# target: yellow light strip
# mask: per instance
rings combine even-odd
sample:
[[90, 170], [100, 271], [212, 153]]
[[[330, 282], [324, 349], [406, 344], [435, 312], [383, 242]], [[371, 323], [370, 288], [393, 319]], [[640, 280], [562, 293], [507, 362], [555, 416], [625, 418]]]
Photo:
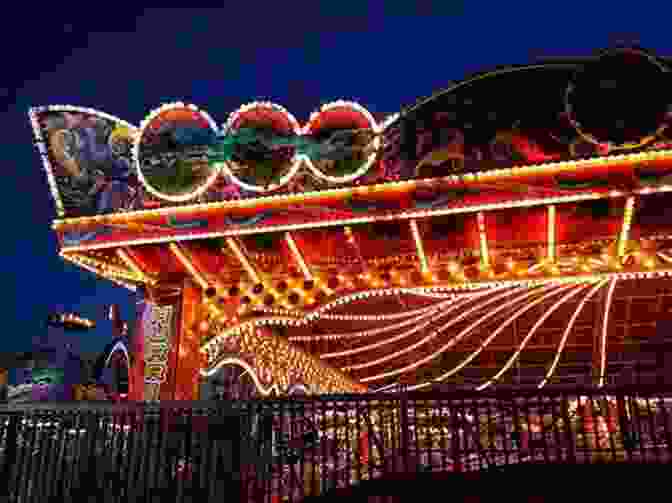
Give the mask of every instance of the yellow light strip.
[[[194, 233], [187, 235], [175, 235], [166, 237], [135, 239], [127, 241], [108, 243], [63, 247], [62, 251], [71, 252], [99, 249], [122, 246], [151, 244], [247, 235], [252, 235], [262, 233], [324, 228], [378, 222], [386, 222], [410, 219], [473, 213], [480, 211], [490, 211], [504, 209], [525, 208], [553, 204], [573, 203], [582, 201], [597, 200], [613, 197], [621, 197], [622, 193], [613, 191], [609, 193], [592, 192], [573, 196], [562, 196], [547, 198], [520, 200], [519, 199], [501, 203], [493, 203], [462, 207], [431, 210], [419, 210], [407, 211], [397, 214], [352, 218], [337, 220], [323, 220], [298, 224], [260, 225], [225, 231], [199, 233]], [[672, 185], [646, 191], [640, 190], [635, 193], [653, 193], [672, 192]]]
[[633, 196], [627, 198], [624, 214], [623, 221], [618, 244], [618, 258], [622, 260], [625, 254], [627, 242], [629, 238], [629, 233], [634, 211], [635, 197]]
[[[121, 223], [127, 220], [130, 214], [134, 218], [138, 218], [180, 214], [190, 214], [197, 210], [244, 208], [251, 208], [274, 202], [290, 204], [305, 203], [307, 199], [318, 199], [339, 196], [346, 197], [354, 193], [362, 194], [390, 190], [412, 190], [416, 184], [416, 180], [409, 180], [362, 187], [335, 189], [296, 194], [277, 195], [243, 200], [227, 201], [205, 204], [197, 204], [179, 207], [171, 207], [149, 210], [142, 210], [128, 214], [104, 215], [56, 220], [53, 225]], [[551, 174], [564, 171], [579, 171], [614, 164], [635, 164], [666, 159], [672, 157], [672, 149], [631, 154], [625, 154], [570, 161], [551, 162], [529, 166], [515, 166], [508, 168], [470, 173], [459, 176], [455, 175], [434, 179], [442, 182], [455, 183], [489, 181], [502, 178], [513, 177], [538, 176], [542, 174]]]
[[62, 252], [58, 254], [64, 259], [94, 274], [110, 281], [131, 291], [136, 291], [137, 289], [135, 286], [120, 279], [114, 277], [99, 270], [92, 266], [88, 265], [80, 260], [76, 255], [66, 254]]
[[306, 280], [312, 280], [313, 276], [297, 246], [290, 232], [285, 232], [285, 239], [290, 250], [295, 260], [299, 266]]
[[59, 320], [63, 323], [72, 323], [77, 324], [83, 326], [87, 328], [94, 328], [96, 323], [91, 320], [83, 318], [72, 313], [64, 313], [58, 316]]
[[530, 339], [531, 339], [538, 329], [552, 313], [556, 311], [562, 304], [582, 291], [587, 285], [578, 285], [572, 288], [569, 293], [561, 298], [548, 309], [537, 321], [529, 331], [525, 338], [521, 342], [518, 348], [501, 369], [490, 379], [485, 383], [477, 387], [475, 391], [481, 391], [495, 383], [499, 378], [511, 368], [525, 348]]
[[607, 278], [594, 286], [584, 298], [579, 303], [568, 323], [565, 329], [558, 347], [554, 360], [551, 365], [542, 381], [538, 385], [539, 389], [544, 387], [553, 374], [559, 362], [567, 340], [573, 326], [576, 320], [580, 314], [584, 306], [597, 292], [601, 288], [608, 282]]
[[87, 256], [70, 254], [65, 254], [72, 257], [79, 264], [86, 264], [92, 267], [99, 274], [107, 278], [111, 277], [115, 277], [132, 281], [140, 281], [143, 279], [134, 273], [134, 271], [130, 271], [95, 258]]
[[556, 256], [556, 205], [550, 205], [548, 206], [547, 241], [548, 251], [547, 256], [549, 263], [555, 263], [557, 257]]
[[486, 270], [490, 268], [489, 252], [487, 238], [486, 228], [485, 221], [485, 217], [483, 212], [479, 212], [477, 215], [477, 219], [480, 245], [481, 263], [482, 267]]
[[413, 238], [415, 243], [416, 251], [418, 257], [420, 262], [421, 270], [422, 274], [429, 274], [430, 271], [426, 255], [425, 254], [423, 245], [419, 230], [415, 219], [410, 219], [410, 227]]
[[204, 290], [208, 289], [210, 285], [196, 268], [190, 259], [180, 247], [177, 243], [170, 243], [169, 248], [174, 255], [183, 266], [190, 274], [196, 283]]
[[151, 277], [141, 269], [133, 258], [122, 248], [117, 249], [117, 254], [124, 263], [143, 280], [143, 282], [150, 284], [156, 283], [155, 279]]
[[603, 318], [601, 349], [601, 353], [600, 374], [598, 387], [603, 387], [605, 383], [606, 373], [606, 355], [607, 335], [609, 316], [613, 295], [618, 279], [615, 276], [611, 281], [607, 293], [605, 305], [605, 310]]
[[260, 283], [260, 279], [258, 275], [245, 255], [234, 238], [227, 238], [226, 242], [231, 251], [235, 254], [237, 258], [247, 273], [253, 281], [255, 285], [256, 284]]

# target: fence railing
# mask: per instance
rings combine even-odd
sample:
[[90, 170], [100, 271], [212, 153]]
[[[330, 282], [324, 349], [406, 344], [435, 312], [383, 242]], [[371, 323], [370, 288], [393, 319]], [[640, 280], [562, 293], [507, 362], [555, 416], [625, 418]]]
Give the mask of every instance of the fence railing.
[[100, 501], [183, 501], [188, 496], [204, 501], [220, 500], [222, 495], [242, 501], [294, 501], [396, 473], [426, 471], [470, 471], [517, 463], [672, 462], [672, 391], [637, 389], [607, 390], [502, 391], [490, 393], [435, 392], [340, 396], [296, 397], [286, 400], [231, 402], [163, 402], [159, 404], [110, 404], [60, 403], [21, 404], [0, 407], [0, 490], [7, 501], [36, 502], [94, 496]]

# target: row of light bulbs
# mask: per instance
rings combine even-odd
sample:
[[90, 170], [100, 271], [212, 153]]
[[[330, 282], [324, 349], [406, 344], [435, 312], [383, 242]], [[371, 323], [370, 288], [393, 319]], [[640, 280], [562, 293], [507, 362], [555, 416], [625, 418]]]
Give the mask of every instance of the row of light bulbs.
[[[574, 161], [551, 162], [529, 166], [508, 168], [467, 174], [462, 177], [448, 177], [447, 181], [459, 182], [464, 181], [490, 181], [502, 177], [537, 176], [542, 173], [547, 174], [553, 174], [558, 171], [588, 169], [613, 163], [620, 164], [640, 163], [650, 161], [664, 160], [670, 156], [672, 152], [663, 150], [643, 152], [634, 154], [623, 154], [591, 159], [585, 159]], [[175, 209], [135, 211], [133, 215], [141, 218], [145, 216], [167, 214], [176, 211], [180, 212], [210, 206], [214, 208], [223, 206], [223, 203], [213, 203], [206, 205], [196, 205]], [[77, 107], [57, 105], [45, 108], [49, 110], [62, 110], [89, 113], [122, 123], [134, 130], [133, 126], [116, 118], [95, 110]], [[37, 113], [43, 109], [31, 109], [30, 114], [39, 148], [46, 151], [37, 118]], [[394, 189], [414, 187], [414, 180], [405, 182], [390, 182], [382, 187]], [[255, 205], [270, 200], [295, 199], [295, 195], [275, 195], [255, 201]], [[656, 192], [660, 190], [671, 190], [672, 187], [661, 187], [653, 189], [648, 187], [639, 191], [644, 194]], [[52, 193], [58, 203], [57, 192], [53, 176], [49, 173]], [[87, 222], [95, 223], [101, 216], [76, 219], [82, 223]], [[303, 195], [319, 197], [333, 191], [307, 193]], [[618, 191], [610, 191], [609, 196], [615, 197], [623, 195]], [[346, 195], [350, 189], [339, 189], [336, 193]], [[59, 215], [63, 212], [62, 204], [59, 204]], [[235, 205], [250, 205], [243, 202], [236, 202]], [[227, 203], [224, 207], [230, 207], [232, 203]], [[51, 169], [47, 164], [46, 168], [50, 173]], [[390, 125], [386, 121], [385, 126]]]
[[[433, 293], [412, 288], [393, 288], [391, 289], [378, 289], [362, 291], [347, 295], [322, 306], [308, 314], [307, 321], [311, 321], [327, 311], [340, 307], [346, 304], [373, 296], [398, 295], [425, 295], [430, 297], [436, 294], [440, 297], [445, 294]], [[605, 267], [609, 270], [616, 271], [622, 270], [622, 266], [619, 261], [612, 260], [607, 256], [607, 262], [599, 261], [591, 265], [584, 261], [581, 261], [577, 258], [557, 261], [552, 263], [545, 260], [527, 270], [528, 272], [541, 271], [554, 275], [559, 274], [561, 266], [566, 274], [573, 270], [587, 273], [593, 272], [593, 267]], [[279, 296], [276, 289], [269, 294], [274, 296], [268, 307], [263, 307], [264, 302], [255, 291], [248, 292], [244, 297], [246, 306], [241, 306], [239, 314], [244, 314], [251, 309], [258, 313], [269, 314], [274, 314], [277, 310], [270, 309], [270, 305], [275, 303]], [[304, 306], [308, 308], [314, 304], [316, 298], [308, 292], [300, 290], [288, 290], [287, 295], [280, 301], [288, 309], [284, 311], [280, 310], [276, 312], [283, 313], [291, 312], [290, 303], [297, 304], [299, 300], [304, 299]], [[483, 283], [477, 282], [464, 282], [463, 288], [471, 289], [491, 285], [491, 281]], [[364, 273], [362, 278], [367, 280], [371, 286], [378, 287], [382, 284], [373, 280], [373, 276], [369, 273]], [[655, 260], [650, 257], [642, 261], [643, 265], [649, 269], [656, 266]], [[459, 265], [453, 261], [447, 268], [454, 273], [459, 269]], [[334, 291], [323, 286], [322, 291], [327, 296], [333, 295]], [[295, 298], [293, 302], [288, 302], [288, 298], [293, 292]], [[324, 284], [320, 279], [316, 277], [316, 282], [319, 286]], [[513, 271], [514, 263], [509, 261], [509, 269]], [[340, 274], [337, 279], [342, 282], [346, 278]], [[633, 277], [644, 277], [636, 275], [644, 273], [632, 272]], [[433, 275], [428, 281], [435, 281]], [[362, 321], [367, 318], [358, 318]]]
[[65, 253], [61, 252], [60, 255], [63, 259], [73, 263], [81, 268], [110, 281], [133, 292], [137, 290], [136, 285], [125, 280], [127, 275], [120, 276], [115, 273], [108, 271], [104, 271], [98, 267], [92, 265], [81, 260], [81, 255]]
[[[318, 224], [312, 222], [297, 224], [283, 224], [271, 226], [247, 226], [238, 230], [231, 230], [224, 232], [210, 232], [198, 234], [197, 238], [204, 239], [218, 238], [224, 236], [250, 235], [278, 231], [291, 231], [330, 226], [346, 226], [350, 225], [413, 219], [456, 214], [467, 214], [482, 211], [488, 211], [584, 201], [601, 199], [605, 197], [619, 197], [624, 194], [612, 190], [609, 194], [602, 192], [594, 192], [560, 197], [518, 200], [499, 203], [491, 203], [472, 206], [469, 205], [431, 210], [409, 210], [395, 214], [344, 219], [324, 220]], [[118, 246], [123, 246], [161, 243], [167, 241], [166, 237], [157, 237], [131, 240], [114, 244]], [[78, 223], [97, 224], [117, 220], [120, 216], [91, 217], [84, 222], [85, 219], [77, 219]], [[75, 251], [107, 247], [110, 245], [84, 245], [65, 247], [69, 251]], [[179, 208], [168, 211], [164, 210], [155, 210], [150, 216], [158, 217], [165, 213], [170, 214], [177, 212]], [[672, 191], [672, 186], [662, 186], [656, 188], [653, 192], [667, 192]], [[170, 237], [170, 241], [180, 241], [187, 238], [194, 239], [194, 235]], [[54, 227], [58, 229], [64, 223], [57, 223]], [[130, 214], [126, 214], [124, 218], [129, 222]], [[140, 214], [137, 211], [134, 216]]]

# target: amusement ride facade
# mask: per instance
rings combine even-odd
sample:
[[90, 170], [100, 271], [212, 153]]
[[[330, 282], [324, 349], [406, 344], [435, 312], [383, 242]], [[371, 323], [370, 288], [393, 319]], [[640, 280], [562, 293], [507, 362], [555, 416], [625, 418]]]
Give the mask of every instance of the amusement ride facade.
[[323, 106], [302, 125], [284, 108], [265, 101], [240, 106], [221, 127], [202, 109], [178, 102], [155, 109], [139, 127], [95, 110], [63, 105], [30, 109], [30, 117], [58, 214], [53, 224], [63, 258], [137, 293], [138, 313], [132, 340], [129, 397], [134, 400], [178, 400], [365, 392], [432, 389], [441, 386], [478, 391], [511, 385], [542, 388], [570, 384], [600, 387], [629, 381], [628, 368], [672, 304], [672, 229], [665, 216], [672, 192], [671, 62], [636, 49], [618, 49], [590, 58], [508, 67], [470, 77], [388, 117], [378, 117], [352, 101], [336, 101]]

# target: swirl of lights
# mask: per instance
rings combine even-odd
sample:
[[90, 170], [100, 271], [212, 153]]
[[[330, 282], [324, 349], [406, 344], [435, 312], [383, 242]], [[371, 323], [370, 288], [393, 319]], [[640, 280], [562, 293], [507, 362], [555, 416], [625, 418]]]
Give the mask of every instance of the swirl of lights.
[[[491, 311], [479, 319], [450, 340], [447, 345], [435, 353], [403, 368], [372, 376], [367, 377], [360, 380], [362, 382], [368, 382], [394, 376], [416, 368], [431, 360], [455, 344], [482, 322], [493, 316], [502, 310], [526, 298], [536, 294], [538, 290], [527, 291], [521, 295]], [[503, 295], [499, 295], [480, 304], [466, 311], [434, 331], [429, 335], [418, 341], [412, 345], [405, 348], [394, 353], [369, 362], [354, 366], [342, 368], [342, 370], [359, 369], [369, 367], [396, 358], [413, 350], [431, 340], [441, 335], [443, 331], [475, 312], [490, 304], [497, 301], [506, 296], [512, 295], [507, 291]], [[539, 287], [543, 290], [557, 286], [552, 284]]]
[[[251, 192], [260, 193], [265, 193], [273, 191], [287, 184], [295, 175], [299, 170], [303, 162], [302, 156], [295, 153], [291, 161], [291, 166], [287, 173], [275, 184], [272, 184], [267, 187], [249, 184], [238, 178], [230, 167], [227, 162], [221, 162], [221, 169], [230, 180], [240, 187]], [[231, 114], [223, 128], [223, 132], [226, 134], [235, 130], [237, 121], [243, 114], [252, 110], [262, 108], [269, 109], [274, 112], [284, 115], [290, 124], [293, 133], [298, 136], [302, 134], [302, 129], [294, 116], [287, 110], [281, 106], [271, 102], [252, 102], [241, 106]]]
[[[511, 287], [502, 286], [493, 291], [489, 291], [466, 295], [460, 299], [453, 299], [444, 301], [433, 307], [432, 311], [421, 315], [416, 318], [403, 322], [404, 326], [410, 322], [416, 323], [426, 317], [427, 320], [410, 330], [388, 339], [369, 345], [334, 353], [324, 354], [319, 357], [324, 359], [355, 354], [396, 342], [411, 335], [416, 332], [422, 330], [430, 324], [438, 321], [451, 312], [469, 302], [489, 294], [505, 289], [509, 290]], [[393, 329], [401, 328], [402, 324], [398, 324], [391, 327], [386, 327], [388, 330]], [[457, 305], [453, 306], [444, 312], [441, 311], [457, 301]], [[358, 367], [346, 367], [341, 370], [355, 369]], [[432, 316], [437, 313], [442, 313], [437, 317]], [[460, 317], [458, 319], [451, 322], [452, 323], [459, 321]], [[420, 342], [421, 344], [427, 337]], [[486, 305], [490, 302], [486, 302]]]
[[[352, 339], [373, 336], [389, 331], [399, 329], [411, 324], [416, 323], [424, 318], [433, 314], [439, 310], [442, 306], [447, 305], [461, 299], [449, 299], [442, 302], [437, 305], [430, 306], [422, 309], [421, 314], [396, 324], [392, 324], [377, 328], [358, 332], [350, 332], [335, 334], [304, 336], [290, 336], [287, 340], [299, 342], [325, 340], [335, 340]], [[323, 355], [323, 357], [328, 357], [328, 355]]]
[[238, 365], [244, 368], [253, 381], [256, 389], [262, 396], [267, 397], [274, 393], [279, 394], [280, 389], [278, 385], [274, 384], [267, 388], [264, 387], [253, 367], [243, 360], [238, 358], [225, 358], [209, 369], [200, 370], [201, 376], [206, 377], [210, 377], [216, 373], [221, 367], [228, 365]]
[[[208, 360], [214, 362], [221, 350], [220, 346], [226, 337], [239, 335], [246, 330], [256, 327], [279, 325], [300, 327], [307, 325], [314, 321], [315, 317], [310, 318], [306, 315], [303, 319], [292, 317], [272, 317], [245, 321], [244, 323], [225, 329], [214, 337], [203, 344], [200, 350], [208, 355]], [[519, 287], [533, 288], [542, 285], [542, 291], [550, 287], [561, 285], [574, 285], [585, 282], [591, 283], [621, 278], [631, 279], [655, 277], [661, 275], [659, 270], [655, 272], [627, 273], [613, 273], [606, 275], [599, 274], [588, 277], [560, 278], [545, 278], [534, 280], [493, 282], [488, 285], [496, 289], [506, 287], [510, 288]], [[358, 333], [331, 334], [339, 336], [343, 339], [363, 337], [367, 334], [374, 334], [396, 329], [406, 325], [411, 322], [422, 322], [424, 317], [429, 313], [436, 312], [437, 304], [414, 311], [418, 317], [385, 327], [378, 327]], [[443, 331], [457, 321], [474, 311], [483, 307], [481, 305], [459, 316], [457, 320], [452, 320], [432, 334], [415, 344], [409, 348], [404, 348], [395, 353], [375, 362], [370, 362], [354, 367], [344, 367], [339, 370], [344, 371], [363, 368], [395, 358], [438, 336], [437, 332]], [[400, 374], [410, 369], [417, 368], [454, 345], [468, 333], [465, 332], [450, 340], [446, 346], [427, 358], [401, 369], [396, 369], [388, 373], [364, 378], [359, 381], [362, 383]], [[369, 321], [385, 321], [401, 318], [398, 312], [388, 315], [373, 315], [365, 318]], [[351, 321], [361, 318], [355, 315], [322, 315], [319, 319], [338, 319], [346, 321]], [[329, 334], [325, 336], [301, 337], [287, 342], [329, 339]], [[470, 331], [477, 325], [488, 319], [493, 313], [488, 313], [469, 328]], [[414, 315], [407, 311], [401, 317], [409, 318]], [[482, 291], [469, 295], [474, 297], [486, 293]], [[534, 295], [533, 291], [523, 296]], [[496, 312], [504, 308], [500, 305]], [[465, 364], [469, 363], [474, 358], [470, 358]], [[355, 353], [359, 352], [358, 348], [354, 348]], [[506, 306], [513, 304], [509, 302]]]
[[[331, 183], [345, 183], [353, 181], [366, 173], [374, 163], [382, 143], [380, 136], [376, 136], [373, 140], [374, 150], [363, 164], [354, 172], [348, 175], [340, 177], [336, 177], [325, 174], [315, 166], [310, 158], [306, 154], [301, 154], [300, 157], [312, 173], [317, 177]], [[342, 100], [339, 100], [334, 102], [323, 105], [320, 110], [312, 113], [308, 122], [302, 130], [302, 134], [307, 135], [312, 132], [312, 124], [317, 119], [320, 114], [336, 108], [351, 108], [365, 118], [369, 124], [372, 131], [376, 134], [381, 131], [374, 118], [364, 107], [356, 103]]]
[[[447, 372], [436, 378], [431, 382], [423, 382], [408, 389], [414, 390], [430, 386], [435, 382], [439, 382], [446, 379], [458, 372], [476, 358], [504, 328], [527, 311], [551, 297], [559, 293], [568, 288], [572, 288], [574, 285], [564, 285], [544, 295], [532, 302], [525, 305], [513, 314], [488, 337], [483, 341], [478, 349], [473, 352], [459, 364]], [[464, 330], [435, 353], [432, 358], [442, 353], [457, 342], [475, 327], [494, 314], [492, 312], [485, 315]], [[502, 306], [494, 311], [499, 311], [513, 303], [507, 303], [508, 305]], [[538, 292], [529, 292], [533, 294]]]
[[[353, 355], [388, 345], [403, 339], [425, 328], [437, 319], [431, 316], [437, 313], [441, 313], [439, 316], [441, 318], [470, 300], [470, 298], [457, 299], [458, 304], [444, 312], [442, 312], [442, 308], [454, 303], [452, 300], [424, 315], [419, 319], [426, 318], [426, 320], [418, 324], [409, 330], [390, 338], [371, 344], [347, 350], [319, 355], [321, 359], [327, 359]], [[412, 320], [417, 323], [418, 320]], [[347, 370], [345, 368], [341, 370]]]
[[189, 193], [181, 195], [174, 195], [164, 194], [156, 190], [152, 186], [146, 179], [142, 170], [140, 160], [140, 150], [143, 136], [146, 129], [151, 125], [153, 120], [168, 111], [182, 109], [187, 109], [198, 114], [207, 121], [212, 130], [216, 133], [218, 132], [217, 126], [213, 119], [204, 111], [199, 109], [197, 106], [180, 102], [165, 104], [150, 112], [146, 118], [142, 121], [139, 133], [135, 138], [132, 150], [132, 155], [134, 167], [139, 180], [147, 191], [154, 196], [160, 199], [172, 202], [185, 202], [193, 199], [201, 195], [209, 189], [219, 176], [219, 169], [214, 169], [210, 175], [203, 184]]
[[[379, 379], [398, 375], [409, 370], [412, 370], [430, 361], [458, 343], [463, 338], [471, 333], [473, 329], [499, 312], [517, 303], [526, 298], [555, 287], [551, 293], [547, 294], [525, 306], [517, 313], [512, 316], [510, 320], [505, 323], [505, 325], [532, 307], [538, 304], [547, 298], [556, 294], [572, 285], [567, 285], [558, 287], [558, 283], [548, 283], [535, 290], [529, 291], [487, 313], [452, 338], [442, 347], [431, 355], [405, 367], [381, 374], [362, 379], [361, 382], [367, 382], [375, 379]], [[458, 371], [465, 366], [477, 356], [485, 348], [482, 347], [451, 371], [450, 375]], [[447, 328], [453, 324], [457, 320], [450, 320], [452, 321], [433, 332], [432, 337], [435, 337]], [[495, 299], [491, 299], [484, 304], [479, 306], [460, 316], [460, 318], [467, 314], [483, 307]], [[409, 390], [417, 389], [431, 385], [428, 381], [410, 388]], [[488, 341], [492, 340], [493, 336], [488, 337]], [[406, 347], [402, 352], [408, 352]], [[441, 378], [449, 377], [449, 375], [445, 375]], [[416, 343], [414, 347], [419, 346]]]
[[529, 331], [525, 338], [521, 342], [518, 348], [505, 364], [492, 378], [482, 385], [476, 387], [476, 391], [480, 391], [495, 383], [501, 376], [511, 368], [527, 344], [529, 340], [533, 337], [537, 330], [545, 321], [549, 317], [563, 304], [568, 300], [574, 297], [584, 289], [588, 285], [577, 285], [576, 287], [572, 287], [570, 292], [555, 303], [540, 317]]
[[557, 349], [555, 357], [544, 378], [538, 385], [538, 390], [544, 387], [553, 374], [559, 362], [567, 340], [573, 326], [576, 320], [580, 314], [584, 306], [597, 292], [601, 288], [610, 280], [606, 279], [596, 284], [580, 302], [570, 319], [564, 331]]

